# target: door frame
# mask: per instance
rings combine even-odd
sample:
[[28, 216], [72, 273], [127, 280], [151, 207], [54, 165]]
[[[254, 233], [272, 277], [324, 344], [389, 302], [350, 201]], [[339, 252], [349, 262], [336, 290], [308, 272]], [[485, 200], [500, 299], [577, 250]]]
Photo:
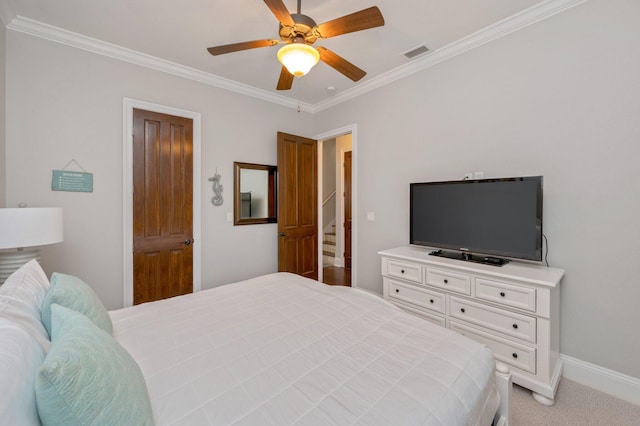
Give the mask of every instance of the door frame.
[[[339, 137], [347, 134], [351, 134], [352, 143], [351, 147], [352, 155], [352, 260], [351, 277], [352, 287], [357, 287], [358, 267], [358, 207], [357, 203], [358, 185], [357, 178], [358, 165], [357, 134], [357, 124], [354, 123], [313, 136], [312, 138], [318, 140], [318, 236], [322, 235], [322, 200], [322, 146], [325, 140]], [[322, 262], [322, 238], [318, 238], [318, 247], [319, 277], [318, 279], [321, 283], [323, 279]]]
[[193, 257], [193, 292], [201, 291], [201, 250], [202, 244], [201, 235], [201, 114], [191, 111], [124, 97], [123, 105], [123, 225], [123, 307], [133, 306], [133, 153], [133, 109], [139, 109], [192, 119], [193, 123]]

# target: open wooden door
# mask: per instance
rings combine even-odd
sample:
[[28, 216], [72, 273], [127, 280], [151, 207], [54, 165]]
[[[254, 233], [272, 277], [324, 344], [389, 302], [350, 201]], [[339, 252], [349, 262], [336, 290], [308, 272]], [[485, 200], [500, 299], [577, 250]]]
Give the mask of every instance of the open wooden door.
[[134, 304], [147, 302], [193, 292], [193, 123], [191, 119], [148, 111], [133, 109], [133, 250], [133, 274]]
[[318, 261], [317, 188], [317, 141], [303, 137], [277, 132], [278, 182], [278, 271], [283, 272], [290, 272], [313, 279], [318, 279]]

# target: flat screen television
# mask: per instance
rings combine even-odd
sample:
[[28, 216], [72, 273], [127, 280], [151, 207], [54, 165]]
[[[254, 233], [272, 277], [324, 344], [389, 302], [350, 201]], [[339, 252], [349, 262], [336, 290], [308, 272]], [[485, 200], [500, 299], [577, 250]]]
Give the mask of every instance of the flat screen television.
[[[465, 260], [483, 261], [486, 263], [501, 264], [509, 260], [494, 256], [538, 261], [542, 261], [543, 176], [417, 183], [410, 183], [410, 244], [426, 246], [438, 249], [431, 254], [449, 257], [459, 257]], [[453, 254], [443, 250], [455, 250]], [[474, 259], [474, 255], [478, 255], [480, 260]]]

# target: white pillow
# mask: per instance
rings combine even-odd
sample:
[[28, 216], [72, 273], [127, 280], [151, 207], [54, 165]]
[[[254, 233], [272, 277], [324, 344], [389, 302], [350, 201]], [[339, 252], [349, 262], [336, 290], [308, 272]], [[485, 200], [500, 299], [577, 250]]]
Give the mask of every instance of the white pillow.
[[45, 358], [45, 350], [24, 327], [6, 318], [0, 317], [0, 396], [0, 425], [39, 425], [40, 421], [37, 409], [35, 390], [35, 377], [38, 370]]
[[48, 334], [41, 321], [41, 307], [49, 285], [47, 277], [37, 261], [33, 260], [25, 264], [9, 277], [0, 288], [0, 425], [40, 425], [35, 396], [35, 376], [38, 369], [43, 362], [50, 345]]
[[37, 260], [32, 260], [21, 267], [9, 277], [0, 288], [0, 318], [5, 318], [14, 322], [23, 328], [33, 336], [46, 352], [50, 348], [50, 342], [48, 334], [41, 321], [41, 309], [43, 301], [49, 287], [49, 281]]

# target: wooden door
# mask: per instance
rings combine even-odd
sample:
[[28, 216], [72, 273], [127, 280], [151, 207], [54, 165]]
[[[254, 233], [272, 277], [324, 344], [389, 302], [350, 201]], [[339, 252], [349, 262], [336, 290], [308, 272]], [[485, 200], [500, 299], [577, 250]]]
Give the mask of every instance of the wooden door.
[[278, 270], [282, 272], [290, 272], [317, 280], [318, 276], [317, 180], [317, 141], [298, 136], [278, 132], [277, 142], [278, 172]]
[[191, 119], [135, 109], [133, 113], [133, 248], [133, 272], [134, 304], [138, 304], [188, 293], [193, 291], [193, 139], [193, 124]]
[[352, 151], [348, 151], [344, 153], [343, 165], [344, 163], [344, 245], [344, 252], [345, 268], [351, 270], [352, 223]]

